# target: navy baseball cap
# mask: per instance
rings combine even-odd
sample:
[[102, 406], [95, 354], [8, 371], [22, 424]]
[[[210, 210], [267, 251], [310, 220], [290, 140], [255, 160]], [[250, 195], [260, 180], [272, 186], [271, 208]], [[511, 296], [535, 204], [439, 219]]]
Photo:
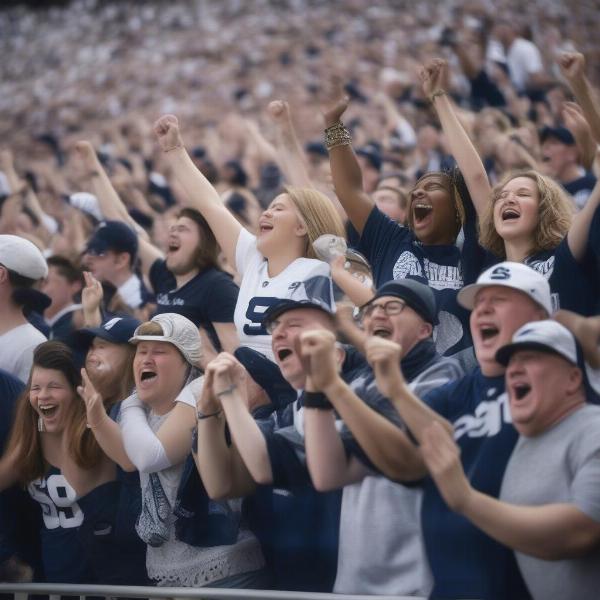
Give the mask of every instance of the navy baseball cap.
[[540, 140], [542, 144], [549, 139], [554, 139], [566, 145], [570, 145], [571, 146], [577, 144], [571, 132], [566, 128], [561, 126], [557, 127], [552, 127], [546, 126], [541, 129], [540, 134]]
[[413, 279], [403, 279], [399, 280], [392, 280], [387, 282], [378, 288], [373, 298], [362, 307], [363, 308], [368, 305], [378, 298], [386, 296], [390, 296], [399, 298], [405, 301], [407, 305], [420, 315], [425, 321], [433, 325], [438, 325], [437, 307], [434, 293], [429, 286]]
[[89, 348], [94, 338], [98, 337], [115, 344], [128, 344], [136, 329], [141, 323], [138, 319], [131, 317], [115, 317], [107, 320], [98, 327], [94, 328], [84, 328], [73, 333], [70, 344], [75, 350], [86, 353]]
[[260, 387], [264, 389], [272, 403], [276, 408], [280, 408], [296, 400], [297, 396], [297, 392], [287, 381], [283, 376], [278, 366], [264, 355], [256, 350], [246, 347], [240, 346], [234, 351], [234, 355], [243, 366], [252, 378]]
[[318, 309], [333, 317], [335, 311], [335, 303], [333, 295], [332, 283], [330, 278], [325, 276], [315, 276], [304, 281], [295, 282], [290, 285], [291, 291], [289, 297], [280, 300], [268, 308], [263, 317], [263, 324], [267, 327], [280, 315], [290, 310], [301, 308], [313, 308]]
[[86, 248], [86, 253], [94, 255], [99, 255], [111, 250], [118, 252], [125, 252], [130, 254], [133, 262], [137, 255], [138, 245], [137, 234], [127, 225], [119, 221], [104, 221], [96, 229], [88, 241]]
[[381, 171], [383, 161], [380, 153], [375, 146], [371, 145], [367, 145], [356, 150], [355, 152], [357, 156], [361, 156], [365, 158], [376, 171]]

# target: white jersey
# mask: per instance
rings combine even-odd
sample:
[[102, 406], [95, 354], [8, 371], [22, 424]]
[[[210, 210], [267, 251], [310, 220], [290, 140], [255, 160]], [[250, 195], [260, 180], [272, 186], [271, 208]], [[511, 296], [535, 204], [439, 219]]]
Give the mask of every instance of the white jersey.
[[266, 331], [262, 323], [263, 317], [268, 308], [281, 299], [289, 298], [298, 287], [300, 282], [316, 276], [324, 276], [330, 278], [330, 269], [328, 264], [317, 259], [297, 258], [275, 277], [269, 277], [267, 260], [256, 248], [257, 238], [243, 228], [238, 238], [236, 249], [236, 268], [242, 278], [234, 316], [234, 320], [241, 345], [249, 347], [262, 353], [272, 360], [274, 360], [271, 344], [271, 337]]

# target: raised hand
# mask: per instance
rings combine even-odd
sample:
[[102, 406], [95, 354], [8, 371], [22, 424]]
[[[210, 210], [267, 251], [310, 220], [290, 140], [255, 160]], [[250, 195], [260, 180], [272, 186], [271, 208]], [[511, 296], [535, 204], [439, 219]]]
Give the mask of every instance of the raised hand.
[[207, 367], [207, 372], [211, 372], [213, 378], [212, 383], [212, 388], [214, 396], [220, 399], [224, 397], [229, 391], [236, 390], [244, 396], [246, 385], [246, 370], [233, 355], [223, 352], [218, 355]]
[[90, 380], [85, 368], [81, 368], [82, 384], [76, 390], [85, 403], [87, 419], [87, 424], [89, 428], [93, 428], [100, 424], [106, 413], [101, 395], [97, 392]]
[[430, 61], [420, 69], [418, 74], [422, 84], [422, 88], [424, 93], [427, 98], [431, 99], [434, 94], [438, 94], [445, 91], [448, 81], [448, 65], [446, 60], [437, 58]]
[[168, 152], [177, 148], [183, 148], [183, 143], [179, 128], [178, 118], [173, 115], [168, 114], [159, 118], [155, 123], [153, 128], [163, 152]]
[[281, 100], [274, 100], [268, 104], [267, 109], [268, 114], [274, 121], [279, 122], [286, 119], [290, 119], [290, 110], [288, 102]]
[[83, 309], [86, 314], [90, 314], [99, 309], [103, 298], [103, 291], [101, 283], [88, 271], [84, 271], [85, 286], [81, 291]]
[[329, 127], [339, 122], [342, 116], [348, 107], [350, 100], [349, 96], [345, 92], [341, 79], [337, 78], [334, 78], [331, 85], [332, 87], [332, 100], [329, 107], [323, 110], [323, 114], [325, 122], [325, 126]]
[[295, 347], [303, 365], [307, 378], [306, 389], [310, 391], [323, 391], [338, 378], [338, 363], [336, 355], [336, 339], [332, 332], [325, 330], [315, 330], [302, 333], [296, 340]]
[[98, 170], [99, 162], [95, 151], [92, 145], [89, 141], [83, 140], [75, 143], [75, 150], [83, 165], [86, 173], [89, 175]]
[[571, 81], [583, 78], [585, 71], [585, 58], [583, 54], [578, 52], [566, 52], [559, 56], [558, 61], [559, 66], [564, 77], [569, 81]]
[[581, 109], [577, 103], [573, 102], [564, 102], [562, 112], [566, 127], [577, 136], [576, 134], [591, 135], [590, 127], [585, 118]]
[[378, 337], [371, 337], [366, 341], [365, 348], [367, 361], [371, 366], [375, 374], [377, 387], [381, 394], [389, 398], [406, 383], [400, 368], [400, 361], [402, 357], [402, 347], [394, 342]]
[[588, 317], [587, 318], [573, 312], [562, 309], [553, 314], [553, 319], [557, 321], [570, 330], [581, 346], [586, 361], [592, 368], [596, 369], [600, 368], [600, 316]]
[[425, 463], [441, 494], [449, 508], [462, 513], [469, 500], [472, 490], [464, 472], [460, 459], [460, 451], [449, 432], [444, 429], [437, 421], [433, 423], [424, 429], [420, 447], [421, 453]]
[[214, 375], [214, 370], [208, 369], [207, 365], [200, 395], [197, 399], [196, 404], [198, 411], [205, 414], [209, 414], [217, 412], [220, 408], [220, 404], [219, 399], [215, 396], [213, 391]]

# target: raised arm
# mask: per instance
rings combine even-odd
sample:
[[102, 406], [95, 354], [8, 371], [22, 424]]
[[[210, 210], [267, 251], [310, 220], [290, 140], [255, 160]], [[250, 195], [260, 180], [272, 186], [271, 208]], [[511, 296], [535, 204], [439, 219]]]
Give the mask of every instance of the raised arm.
[[310, 188], [314, 187], [309, 175], [303, 150], [299, 143], [291, 117], [289, 105], [286, 101], [276, 100], [270, 103], [267, 108], [268, 114], [275, 123], [277, 127], [277, 137], [278, 159], [277, 161], [281, 168], [287, 181], [292, 185], [297, 187]]
[[464, 473], [460, 459], [460, 452], [451, 435], [438, 423], [433, 423], [424, 432], [421, 449], [428, 469], [449, 508], [463, 515], [490, 536], [514, 550], [546, 560], [563, 560], [584, 555], [600, 544], [600, 524], [589, 517], [572, 504], [559, 503], [531, 506], [515, 505], [495, 499], [472, 488]]
[[433, 422], [438, 422], [450, 435], [453, 431], [453, 426], [439, 414], [430, 408], [412, 392], [403, 375], [400, 368], [401, 349], [399, 345], [391, 341], [376, 337], [372, 337], [367, 340], [366, 346], [367, 358], [375, 373], [377, 386], [380, 392], [392, 401], [400, 416], [419, 444], [422, 440], [424, 430]]
[[78, 387], [78, 392], [85, 404], [88, 425], [101, 448], [105, 454], [125, 471], [134, 471], [136, 467], [129, 458], [124, 447], [123, 439], [119, 425], [109, 417], [104, 407], [103, 400], [92, 384], [85, 369], [81, 369], [82, 385]]
[[352, 149], [350, 137], [340, 120], [348, 105], [350, 99], [344, 96], [339, 98], [332, 108], [323, 113], [326, 127], [326, 137], [331, 140], [327, 143], [333, 182], [336, 194], [350, 221], [356, 230], [361, 234], [375, 203], [364, 190], [360, 166]]
[[214, 372], [213, 392], [214, 396], [219, 399], [224, 411], [233, 441], [255, 483], [267, 485], [273, 483], [273, 473], [265, 439], [260, 429], [250, 413], [245, 400], [245, 369], [231, 354], [222, 353], [207, 367]]
[[596, 143], [600, 144], [600, 106], [595, 93], [590, 83], [585, 74], [585, 59], [583, 54], [577, 52], [563, 53], [558, 61], [561, 71], [581, 108], [586, 119], [589, 124]]
[[424, 93], [431, 102], [439, 118], [451, 152], [456, 161], [463, 176], [478, 215], [482, 214], [491, 199], [491, 188], [488, 177], [480, 157], [478, 153], [457, 116], [453, 105], [445, 89], [448, 77], [448, 66], [446, 61], [441, 59], [434, 59], [421, 69], [419, 74], [421, 79]]
[[310, 379], [314, 387], [325, 394], [368, 457], [382, 472], [392, 479], [409, 481], [419, 479], [425, 472], [418, 450], [401, 429], [370, 407], [354, 393], [352, 389], [341, 379], [331, 355], [335, 340], [332, 333], [325, 331], [303, 333], [301, 337], [302, 353], [310, 359], [309, 368]]
[[198, 397], [197, 404], [198, 419], [197, 424], [197, 448], [192, 449], [195, 462], [207, 492], [212, 499], [224, 499], [240, 497], [252, 493], [256, 486], [237, 449], [236, 444], [227, 445], [225, 434], [225, 420], [221, 405], [213, 393], [214, 369], [207, 369], [202, 390]]
[[178, 119], [172, 115], [165, 115], [156, 122], [154, 129], [164, 154], [165, 160], [171, 168], [177, 180], [185, 191], [190, 206], [198, 210], [207, 221], [229, 264], [236, 265], [235, 251], [241, 227], [239, 223], [223, 204], [218, 193], [210, 183], [196, 167], [185, 149], [179, 129]]
[[[589, 234], [592, 220], [596, 211], [600, 204], [600, 180], [598, 180], [595, 185], [590, 196], [581, 210], [575, 214], [570, 228], [567, 237], [569, 248], [575, 260], [581, 261], [585, 255], [588, 244]], [[598, 153], [596, 160], [599, 160], [600, 155]]]
[[175, 401], [173, 407], [157, 432], [153, 431], [148, 422], [146, 412], [141, 402], [136, 395], [131, 396], [121, 404], [121, 426], [124, 447], [129, 458], [140, 472], [156, 472], [181, 463], [185, 460], [191, 450], [192, 444], [192, 435], [195, 425], [195, 397], [189, 393], [188, 388], [184, 388]]
[[142, 271], [147, 275], [154, 261], [163, 257], [162, 253], [148, 241], [148, 235], [138, 223], [131, 217], [100, 162], [92, 145], [87, 141], [81, 141], [76, 144], [76, 149], [85, 167], [91, 182], [94, 193], [98, 199], [102, 214], [106, 219], [122, 221], [128, 225], [138, 234], [139, 254], [142, 264]]

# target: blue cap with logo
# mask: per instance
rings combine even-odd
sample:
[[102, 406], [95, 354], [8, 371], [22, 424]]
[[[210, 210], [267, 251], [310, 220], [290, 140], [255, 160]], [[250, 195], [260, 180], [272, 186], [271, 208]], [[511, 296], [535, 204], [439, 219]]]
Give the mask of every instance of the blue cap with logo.
[[101, 326], [94, 328], [84, 328], [73, 333], [71, 346], [80, 352], [87, 352], [94, 338], [98, 337], [115, 344], [127, 344], [141, 322], [133, 317], [114, 317], [105, 321]]

